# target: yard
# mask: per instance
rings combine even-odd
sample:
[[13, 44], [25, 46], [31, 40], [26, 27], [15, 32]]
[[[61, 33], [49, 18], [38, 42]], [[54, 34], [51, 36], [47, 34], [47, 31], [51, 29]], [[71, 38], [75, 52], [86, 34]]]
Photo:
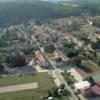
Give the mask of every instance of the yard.
[[0, 86], [5, 86], [19, 84], [34, 82], [38, 82], [39, 86], [39, 88], [34, 90], [28, 90], [16, 92], [10, 93], [0, 94], [0, 100], [41, 100], [42, 95], [43, 96], [46, 96], [47, 95], [47, 91], [54, 86], [54, 84], [50, 78], [49, 79], [48, 73], [37, 73], [39, 74], [34, 74], [22, 76], [11, 76], [3, 78], [0, 78]]

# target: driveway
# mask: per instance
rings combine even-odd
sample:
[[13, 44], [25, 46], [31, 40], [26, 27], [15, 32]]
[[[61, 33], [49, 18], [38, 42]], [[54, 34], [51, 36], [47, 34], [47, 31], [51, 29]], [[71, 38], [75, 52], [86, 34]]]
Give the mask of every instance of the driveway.
[[32, 83], [25, 84], [15, 85], [4, 87], [0, 87], [0, 93], [14, 92], [18, 91], [27, 90], [34, 89], [38, 88], [38, 83], [36, 82]]

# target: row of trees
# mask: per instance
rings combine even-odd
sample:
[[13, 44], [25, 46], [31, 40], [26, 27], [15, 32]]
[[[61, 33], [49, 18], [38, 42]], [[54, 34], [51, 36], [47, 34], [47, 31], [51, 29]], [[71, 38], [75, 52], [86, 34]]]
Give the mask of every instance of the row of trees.
[[[35, 1], [33, 2], [19, 2], [15, 3], [11, 2], [11, 3], [6, 2], [4, 3], [0, 3], [0, 26], [3, 26], [13, 24], [17, 24], [21, 22], [27, 22], [29, 20], [34, 18], [35, 19], [40, 19], [44, 20], [42, 19], [55, 18], [59, 18], [69, 16], [77, 16], [81, 15], [81, 12], [79, 7], [69, 6], [65, 5], [67, 6], [56, 4], [51, 3], [47, 2]], [[37, 23], [40, 24], [42, 23]]]
[[5, 65], [0, 64], [0, 73], [3, 73], [5, 69], [4, 66]]
[[62, 99], [62, 96], [66, 96], [66, 97], [71, 94], [70, 93], [69, 91], [65, 89], [65, 85], [63, 84], [62, 84], [58, 87], [54, 87], [48, 91], [48, 97], [49, 97], [53, 96], [51, 97]]
[[54, 44], [50, 43], [48, 44], [47, 44], [44, 46], [45, 52], [49, 53], [53, 53], [55, 49], [55, 48]]
[[92, 48], [96, 50], [96, 49], [100, 49], [100, 39], [98, 39], [97, 42], [92, 43]]
[[3, 63], [2, 61], [0, 64], [0, 73], [3, 73], [5, 70], [6, 66], [11, 68], [18, 67], [22, 67], [26, 65], [27, 64], [26, 61], [25, 56], [21, 54], [15, 53], [14, 54], [10, 54], [4, 57]]
[[65, 39], [64, 41], [63, 39], [63, 43], [62, 43], [64, 47], [63, 50], [65, 54], [69, 57], [74, 57], [78, 55], [79, 54], [79, 50], [75, 49], [75, 44], [72, 42]]
[[5, 61], [9, 67], [20, 67], [26, 65], [26, 61], [24, 55], [19, 54], [15, 53], [7, 56], [6, 55]]

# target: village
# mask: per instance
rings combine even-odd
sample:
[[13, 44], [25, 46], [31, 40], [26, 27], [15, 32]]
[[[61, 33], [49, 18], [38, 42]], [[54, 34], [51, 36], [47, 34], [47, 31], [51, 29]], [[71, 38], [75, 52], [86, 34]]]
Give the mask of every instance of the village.
[[[89, 30], [88, 29], [89, 33], [88, 34], [81, 37], [79, 36], [80, 35], [76, 36], [72, 30], [79, 28], [79, 25], [83, 23], [83, 19], [75, 17], [75, 18], [71, 17], [71, 21], [64, 23], [66, 21], [60, 21], [63, 23], [57, 23], [53, 21], [54, 23], [51, 22], [51, 24], [47, 23], [41, 25], [39, 24], [37, 25], [33, 22], [29, 22], [28, 26], [23, 24], [12, 26], [8, 28], [4, 29], [0, 29], [1, 32], [12, 34], [13, 34], [14, 37], [16, 32], [18, 36], [16, 36], [18, 40], [13, 40], [11, 45], [9, 45], [10, 41], [11, 40], [7, 41], [7, 45], [0, 48], [1, 53], [3, 54], [2, 50], [8, 51], [5, 53], [9, 53], [11, 54], [15, 49], [17, 54], [24, 55], [25, 57], [26, 64], [24, 66], [20, 67], [6, 67], [6, 68], [4, 73], [0, 75], [0, 80], [6, 79], [7, 77], [11, 77], [15, 75], [15, 77], [19, 77], [19, 82], [15, 83], [12, 82], [6, 85], [1, 84], [1, 86], [3, 85], [4, 87], [0, 87], [0, 93], [7, 93], [17, 91], [27, 90], [34, 89], [34, 90], [40, 87], [41, 82], [46, 86], [43, 87], [47, 87], [46, 85], [49, 85], [49, 83], [43, 83], [47, 81], [52, 85], [47, 88], [46, 91], [49, 90], [48, 96], [43, 94], [43, 95], [40, 100], [67, 100], [66, 97], [69, 100], [99, 100], [100, 96], [100, 58], [100, 50], [98, 45], [94, 50], [93, 44], [97, 45], [96, 43], [100, 43], [100, 35], [99, 30], [97, 27], [91, 34]], [[44, 80], [40, 81], [36, 79], [26, 80], [26, 82], [23, 78], [24, 77], [31, 74], [37, 74], [36, 75], [40, 74], [40, 78], [43, 73], [46, 74], [43, 76]], [[93, 27], [92, 23], [94, 22], [90, 21], [84, 24], [88, 24], [88, 27]], [[16, 85], [20, 83], [21, 84], [20, 85], [24, 85], [22, 89], [20, 88], [21, 87]], [[59, 96], [63, 98], [64, 99], [56, 99], [56, 97], [59, 98]], [[22, 77], [23, 82], [19, 83], [21, 78]], [[77, 21], [77, 25], [73, 26]], [[35, 94], [31, 94], [33, 98]], [[6, 66], [9, 65], [7, 63], [5, 63]], [[45, 77], [49, 76], [46, 80]], [[38, 100], [40, 99], [31, 99], [34, 100]], [[1, 91], [4, 89], [6, 91]], [[66, 23], [68, 24], [70, 25], [66, 25]], [[71, 30], [67, 30], [67, 28], [69, 29]], [[3, 98], [2, 95], [1, 98]], [[72, 29], [70, 28], [73, 27]], [[32, 76], [35, 77], [34, 75]], [[26, 85], [24, 84], [27, 83]], [[8, 99], [3, 99], [6, 100]]]

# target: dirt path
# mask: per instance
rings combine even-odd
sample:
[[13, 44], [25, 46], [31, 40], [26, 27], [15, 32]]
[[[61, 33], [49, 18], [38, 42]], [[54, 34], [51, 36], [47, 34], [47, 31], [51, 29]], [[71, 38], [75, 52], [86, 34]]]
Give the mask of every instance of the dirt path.
[[38, 83], [36, 82], [32, 83], [25, 84], [15, 85], [4, 87], [0, 87], [0, 93], [14, 92], [24, 90], [34, 89], [38, 88]]

